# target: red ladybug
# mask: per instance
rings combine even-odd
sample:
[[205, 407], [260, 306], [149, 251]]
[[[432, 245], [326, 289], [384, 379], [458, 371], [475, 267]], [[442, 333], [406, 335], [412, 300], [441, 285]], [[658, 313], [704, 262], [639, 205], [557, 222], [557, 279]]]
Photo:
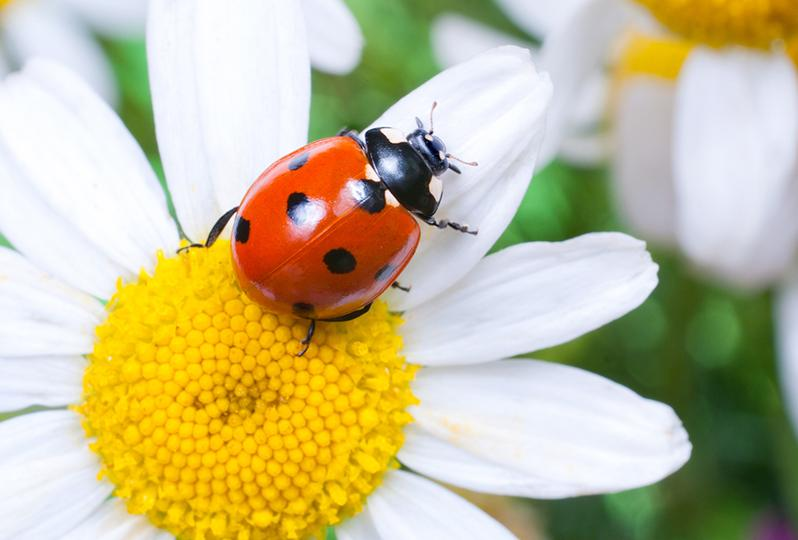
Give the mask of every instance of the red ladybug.
[[442, 196], [442, 184], [438, 177], [447, 170], [461, 171], [452, 164], [443, 142], [417, 118], [418, 128], [406, 137], [397, 129], [384, 127], [366, 130], [364, 143], [353, 131], [313, 142], [278, 160], [265, 170], [249, 189], [239, 206], [225, 213], [213, 227], [204, 246], [212, 245], [233, 215], [237, 215], [233, 227], [232, 258], [241, 287], [249, 297], [273, 312], [291, 314], [311, 321], [304, 344], [306, 349], [314, 332], [316, 321], [347, 321], [367, 313], [374, 300], [390, 286], [402, 288], [395, 280], [412, 258], [421, 237], [417, 219], [440, 228], [450, 227], [464, 233], [477, 234], [464, 225], [434, 218]]

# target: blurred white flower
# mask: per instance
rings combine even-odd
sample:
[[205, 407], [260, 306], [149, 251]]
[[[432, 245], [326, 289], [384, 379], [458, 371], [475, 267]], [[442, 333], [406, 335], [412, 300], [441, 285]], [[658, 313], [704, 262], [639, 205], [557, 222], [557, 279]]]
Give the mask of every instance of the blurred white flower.
[[[308, 533], [366, 507], [336, 528], [341, 540], [512, 538], [507, 530], [478, 509], [424, 476], [472, 490], [499, 494], [552, 498], [616, 491], [655, 482], [682, 466], [692, 449], [679, 419], [667, 405], [645, 399], [610, 381], [575, 368], [512, 356], [566, 342], [636, 308], [657, 284], [656, 267], [641, 242], [621, 234], [591, 234], [567, 242], [523, 244], [485, 256], [518, 207], [534, 168], [551, 87], [523, 50], [505, 46], [439, 74], [393, 106], [374, 124], [409, 129], [437, 98], [436, 134], [480, 166], [446, 178], [447, 194], [439, 213], [480, 225], [479, 237], [429, 230], [403, 279], [412, 285], [411, 293], [385, 297], [367, 318], [325, 326], [303, 360], [293, 357], [304, 322], [263, 313], [238, 290], [224, 247], [173, 256], [179, 238], [154, 172], [119, 119], [70, 73], [48, 62], [34, 62], [0, 86], [0, 228], [18, 250], [0, 249], [0, 403], [4, 409], [77, 404], [95, 444], [93, 453], [74, 410], [37, 411], [0, 423], [0, 537], [160, 538], [155, 523], [186, 534], [221, 538], [258, 529], [277, 538]], [[148, 45], [157, 134], [167, 180], [181, 226], [191, 237], [202, 238], [220, 212], [238, 202], [250, 181], [272, 160], [305, 143], [310, 95], [308, 51], [298, 5], [280, 0], [243, 0], [232, 5], [192, 0], [155, 0], [152, 5]], [[388, 469], [394, 455], [413, 472]], [[399, 395], [408, 411], [389, 409]], [[115, 296], [105, 307], [95, 299]], [[347, 331], [357, 339], [340, 343]]]
[[[119, 97], [112, 68], [94, 34], [113, 39], [138, 38], [144, 35], [148, 0], [0, 0], [0, 32], [5, 48], [0, 50], [0, 75], [34, 57], [45, 57], [63, 64], [75, 71], [112, 105], [116, 103]], [[316, 69], [335, 74], [347, 74], [359, 64], [363, 44], [363, 37], [358, 23], [342, 0], [300, 0], [308, 29], [311, 61]]]
[[[611, 97], [593, 109], [586, 125], [601, 126], [606, 115], [612, 128], [611, 152], [618, 207], [633, 228], [646, 238], [681, 248], [696, 267], [731, 285], [753, 289], [775, 284], [794, 259], [798, 229], [798, 86], [795, 66], [782, 45], [798, 37], [798, 3], [749, 4], [727, 1], [575, 0], [567, 2], [536, 0], [504, 0], [500, 3], [519, 25], [543, 39], [539, 62], [551, 75], [556, 89], [541, 157], [544, 162], [574, 134], [583, 131], [586, 117], [577, 122], [574, 113], [586, 89], [596, 84], [597, 73], [612, 72], [602, 95]], [[450, 20], [437, 22], [434, 40], [439, 50], [456, 51], [458, 36], [491, 35], [484, 30], [455, 28]]]

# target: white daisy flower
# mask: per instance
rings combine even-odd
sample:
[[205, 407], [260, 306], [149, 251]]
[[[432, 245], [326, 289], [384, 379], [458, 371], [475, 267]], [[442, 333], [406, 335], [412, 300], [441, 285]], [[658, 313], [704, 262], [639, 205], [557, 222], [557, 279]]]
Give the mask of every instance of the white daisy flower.
[[[147, 0], [12, 0], [0, 0], [0, 34], [6, 47], [0, 51], [0, 74], [8, 73], [9, 66], [21, 66], [31, 57], [46, 57], [68, 66], [88, 82], [110, 103], [115, 104], [119, 97], [112, 69], [101, 47], [94, 38], [93, 31], [108, 38], [131, 38], [143, 35], [147, 10]], [[308, 45], [313, 66], [322, 71], [335, 74], [346, 74], [355, 68], [360, 60], [363, 44], [363, 37], [358, 23], [342, 0], [301, 0], [301, 4], [308, 31]]]
[[[413, 291], [380, 299], [369, 314], [348, 323], [322, 323], [305, 357], [296, 357], [307, 322], [264, 312], [241, 293], [230, 263], [228, 242], [176, 256], [178, 233], [156, 178], [142, 152], [114, 113], [68, 71], [38, 60], [0, 85], [0, 228], [17, 250], [0, 249], [0, 407], [11, 411], [34, 405], [70, 408], [32, 412], [0, 423], [0, 538], [306, 538], [333, 524], [340, 539], [511, 538], [503, 526], [432, 480], [488, 493], [551, 498], [617, 491], [655, 482], [682, 466], [692, 447], [675, 412], [598, 376], [567, 366], [510, 357], [569, 341], [638, 307], [656, 284], [657, 269], [642, 243], [619, 233], [591, 234], [567, 242], [522, 244], [485, 256], [516, 210], [532, 174], [552, 87], [523, 50], [510, 47], [490, 51], [435, 77], [392, 107], [375, 123], [407, 129], [437, 98], [436, 132], [455, 150], [481, 164], [458, 177], [445, 176], [446, 196], [439, 214], [480, 225], [479, 237], [427, 229], [418, 253], [402, 277]], [[157, 0], [152, 3], [148, 36], [151, 78], [159, 146], [180, 225], [191, 238], [202, 238], [222, 209], [235, 205], [252, 179], [273, 159], [305, 143], [310, 92], [308, 55], [299, 5], [280, 1], [246, 0], [232, 6], [183, 0]]]
[[28, 58], [43, 56], [60, 62], [74, 70], [87, 81], [110, 103], [117, 103], [118, 93], [112, 68], [103, 51], [93, 34], [97, 33], [109, 38], [128, 38], [141, 35], [146, 17], [146, 0], [117, 0], [110, 2], [103, 0], [0, 0], [0, 35], [4, 44], [0, 51], [0, 74], [6, 74], [11, 67], [23, 65]]
[[[502, 4], [519, 25], [544, 39], [540, 64], [551, 73], [556, 89], [543, 155], [551, 155], [580, 124], [573, 120], [572, 104], [596, 79], [608, 61], [614, 64], [611, 119], [614, 135], [612, 155], [616, 191], [620, 209], [634, 229], [650, 240], [680, 247], [697, 267], [728, 283], [751, 289], [775, 283], [794, 258], [798, 229], [798, 165], [798, 84], [795, 67], [782, 46], [798, 39], [798, 10], [795, 3], [745, 3], [728, 1], [578, 0], [568, 1], [501, 0]], [[436, 39], [454, 51], [458, 29], [450, 26]], [[599, 123], [595, 107], [587, 125]], [[471, 35], [481, 31], [471, 26]]]

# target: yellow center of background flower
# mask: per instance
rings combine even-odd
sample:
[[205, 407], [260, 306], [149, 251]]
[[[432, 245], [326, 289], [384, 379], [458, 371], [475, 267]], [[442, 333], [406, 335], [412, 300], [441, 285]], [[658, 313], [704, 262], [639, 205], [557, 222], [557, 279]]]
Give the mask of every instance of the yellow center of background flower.
[[399, 316], [390, 314], [384, 302], [376, 302], [369, 314], [347, 323], [321, 323], [305, 356], [296, 357], [309, 322], [264, 311], [241, 292], [231, 267], [229, 242], [220, 241], [210, 249], [196, 249], [172, 258], [160, 257], [152, 277], [143, 272], [136, 283], [121, 284], [108, 306], [108, 320], [96, 329], [97, 341], [84, 377], [84, 403], [78, 407], [88, 435], [97, 439], [90, 446], [102, 459], [102, 472], [116, 487], [114, 494], [126, 500], [130, 513], [145, 514], [153, 523], [179, 537], [202, 539], [250, 539], [306, 538], [360, 511], [366, 498], [380, 482], [385, 471], [396, 464], [394, 457], [403, 443], [402, 427], [412, 420], [405, 407], [417, 402], [409, 387], [417, 369], [400, 356]]
[[768, 48], [775, 42], [788, 40], [798, 35], [798, 1], [794, 0], [634, 0], [646, 8], [663, 24], [671, 30], [689, 40], [713, 46], [738, 45], [759, 48]]

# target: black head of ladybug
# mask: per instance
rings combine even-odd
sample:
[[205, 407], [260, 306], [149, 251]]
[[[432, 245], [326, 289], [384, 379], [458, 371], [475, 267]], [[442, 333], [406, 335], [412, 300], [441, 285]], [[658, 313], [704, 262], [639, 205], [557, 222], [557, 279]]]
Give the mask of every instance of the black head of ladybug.
[[370, 161], [381, 181], [401, 205], [411, 212], [425, 218], [432, 217], [436, 212], [442, 197], [442, 184], [438, 177], [448, 170], [460, 173], [459, 169], [450, 162], [451, 155], [447, 153], [445, 144], [440, 138], [434, 135], [432, 129], [426, 130], [422, 122], [416, 118], [418, 128], [406, 137], [396, 128], [380, 127], [371, 129], [365, 132], [366, 151]]

